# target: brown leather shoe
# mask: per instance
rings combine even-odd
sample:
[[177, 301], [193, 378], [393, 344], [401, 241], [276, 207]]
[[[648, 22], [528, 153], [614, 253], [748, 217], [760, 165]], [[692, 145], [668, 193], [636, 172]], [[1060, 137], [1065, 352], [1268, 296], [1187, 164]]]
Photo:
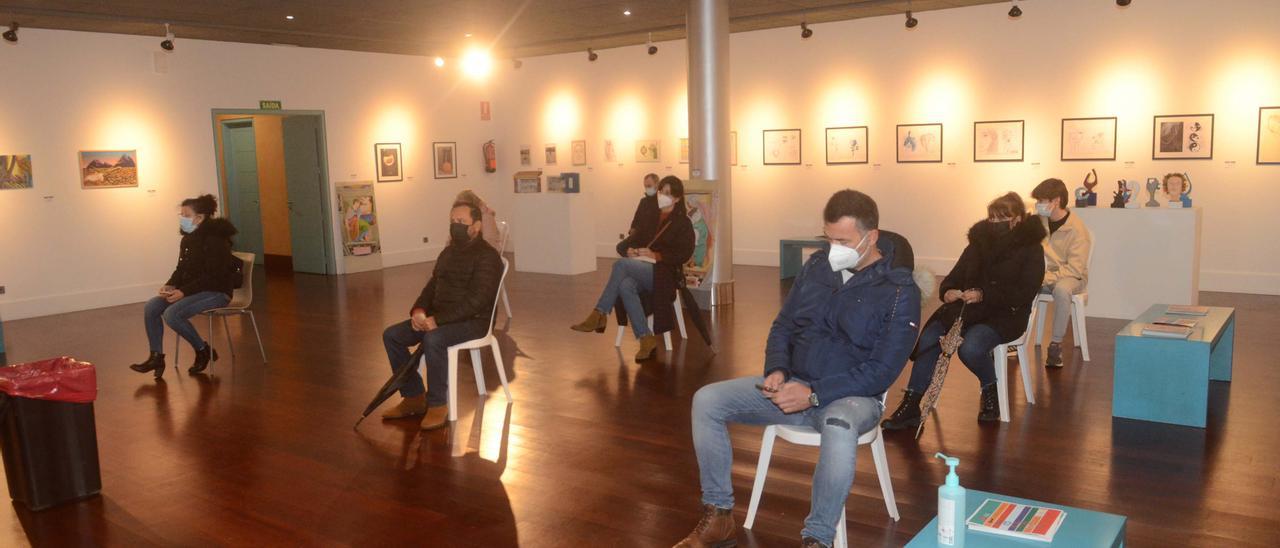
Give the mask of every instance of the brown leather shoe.
[[646, 335], [640, 339], [640, 347], [635, 357], [636, 362], [644, 361], [653, 358], [656, 353], [659, 339], [656, 335]]
[[425, 395], [419, 395], [412, 397], [403, 399], [394, 407], [383, 412], [381, 416], [383, 420], [388, 420], [405, 418], [424, 414], [427, 410]]
[[704, 505], [702, 518], [690, 534], [674, 546], [674, 548], [729, 548], [737, 545], [737, 529], [731, 509], [722, 509], [709, 505]]
[[440, 405], [427, 408], [426, 414], [422, 421], [420, 426], [421, 430], [433, 430], [442, 428], [448, 425], [448, 405]]
[[598, 310], [593, 309], [587, 318], [581, 323], [571, 326], [571, 329], [582, 332], [589, 332], [594, 331], [597, 333], [604, 333], [607, 326], [607, 317]]

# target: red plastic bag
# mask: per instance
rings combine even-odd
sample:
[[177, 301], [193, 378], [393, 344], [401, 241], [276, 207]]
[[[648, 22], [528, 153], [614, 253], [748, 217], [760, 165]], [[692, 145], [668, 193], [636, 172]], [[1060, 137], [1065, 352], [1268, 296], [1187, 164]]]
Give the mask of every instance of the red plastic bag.
[[93, 364], [63, 357], [13, 365], [8, 367], [0, 367], [0, 390], [10, 396], [44, 400], [78, 403], [88, 403], [96, 400], [96, 374]]

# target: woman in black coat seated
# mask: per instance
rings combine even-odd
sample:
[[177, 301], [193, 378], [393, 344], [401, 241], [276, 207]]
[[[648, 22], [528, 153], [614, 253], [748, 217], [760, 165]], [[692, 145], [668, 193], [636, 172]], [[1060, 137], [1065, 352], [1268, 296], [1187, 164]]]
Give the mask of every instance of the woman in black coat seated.
[[1044, 258], [1041, 242], [1047, 234], [1043, 224], [1032, 218], [1029, 222], [1024, 202], [1016, 193], [1011, 192], [988, 204], [988, 219], [977, 223], [968, 232], [969, 243], [954, 267], [942, 282], [939, 291], [943, 304], [927, 321], [918, 340], [908, 387], [898, 408], [882, 425], [886, 430], [916, 429], [922, 420], [919, 403], [932, 378], [941, 350], [940, 340], [963, 311], [962, 343], [958, 350], [959, 359], [977, 376], [981, 386], [979, 421], [998, 421], [999, 417], [995, 367], [1005, 365], [1004, 356], [993, 356], [992, 351], [998, 344], [1012, 342], [1025, 332], [1033, 301], [1044, 277]]
[[182, 236], [178, 261], [175, 271], [158, 293], [147, 302], [144, 309], [144, 321], [150, 348], [149, 358], [141, 363], [130, 365], [131, 369], [140, 373], [153, 372], [156, 379], [161, 377], [166, 366], [163, 348], [164, 325], [168, 325], [179, 335], [190, 343], [195, 352], [195, 359], [188, 372], [195, 374], [204, 371], [211, 360], [218, 360], [216, 352], [200, 336], [189, 320], [194, 315], [209, 310], [223, 307], [228, 304], [240, 273], [234, 266], [240, 260], [231, 253], [232, 237], [237, 231], [230, 221], [213, 216], [217, 209], [216, 199], [210, 194], [182, 201], [179, 223]]
[[[621, 298], [634, 334], [640, 342], [640, 348], [636, 355], [637, 362], [654, 357], [658, 343], [654, 331], [661, 332], [669, 331], [675, 318], [674, 301], [682, 265], [690, 259], [694, 246], [694, 231], [685, 209], [683, 182], [675, 176], [668, 176], [659, 181], [657, 198], [659, 209], [653, 212], [657, 217], [633, 232], [619, 247], [627, 256], [615, 262], [609, 279], [596, 306], [584, 321], [571, 327], [575, 331], [603, 333], [607, 326], [607, 317], [617, 300]], [[640, 293], [651, 293], [655, 321], [653, 331], [648, 326]]]

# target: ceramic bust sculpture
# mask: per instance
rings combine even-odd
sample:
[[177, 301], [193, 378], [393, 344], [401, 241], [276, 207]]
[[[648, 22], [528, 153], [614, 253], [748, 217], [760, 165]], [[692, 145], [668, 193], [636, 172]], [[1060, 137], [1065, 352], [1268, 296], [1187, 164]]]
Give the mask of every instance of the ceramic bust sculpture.
[[1187, 186], [1184, 175], [1176, 173], [1169, 173], [1164, 176], [1162, 184], [1163, 196], [1169, 208], [1180, 208], [1183, 206], [1181, 197], [1184, 190]]
[[1113, 200], [1110, 205], [1111, 208], [1126, 208], [1127, 197], [1125, 181], [1123, 179], [1117, 181], [1117, 189], [1113, 194]]
[[1091, 170], [1091, 173], [1087, 174], [1083, 182], [1083, 187], [1078, 188], [1075, 193], [1076, 199], [1076, 208], [1097, 207], [1097, 193], [1093, 190], [1098, 184], [1096, 170]]
[[1077, 209], [1089, 207], [1089, 197], [1088, 199], [1089, 192], [1083, 187], [1079, 187], [1074, 191], [1075, 201], [1075, 206]]
[[1147, 178], [1146, 187], [1149, 198], [1144, 207], [1160, 207], [1160, 203], [1157, 197], [1157, 193], [1161, 188], [1161, 181], [1153, 177]]
[[1141, 192], [1141, 184], [1137, 181], [1125, 181], [1124, 188], [1125, 186], [1125, 208], [1132, 208], [1136, 209], [1141, 207], [1139, 200]]

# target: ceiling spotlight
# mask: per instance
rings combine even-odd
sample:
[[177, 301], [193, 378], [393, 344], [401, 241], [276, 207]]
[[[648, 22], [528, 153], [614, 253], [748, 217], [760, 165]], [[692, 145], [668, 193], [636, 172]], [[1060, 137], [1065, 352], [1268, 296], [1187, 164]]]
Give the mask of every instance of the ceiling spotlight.
[[286, 15], [285, 17], [286, 19], [291, 21], [295, 19], [295, 16], [291, 15]]
[[519, 69], [521, 68], [523, 64], [521, 60], [519, 59], [513, 59], [513, 65], [514, 69]]
[[11, 42], [17, 42], [18, 38], [17, 31], [19, 27], [18, 23], [12, 21], [8, 30], [4, 32], [2, 36], [6, 41]]
[[1008, 16], [1011, 18], [1019, 18], [1023, 13], [1018, 5], [1014, 4], [1008, 12]]
[[907, 29], [915, 28], [918, 24], [918, 20], [913, 16], [911, 11], [906, 11], [906, 20], [905, 25]]
[[464, 37], [467, 38], [468, 38], [472, 37], [472, 33], [468, 32], [466, 33], [464, 33]]
[[598, 54], [594, 52], [592, 48], [588, 48], [587, 53], [588, 51], [588, 60], [592, 62], [596, 61], [598, 58]]
[[625, 9], [623, 13], [624, 16], [629, 16], [632, 14], [630, 10], [629, 9]]
[[436, 67], [444, 67], [445, 63], [445, 59], [442, 57], [437, 57], [434, 59], [434, 63]]
[[801, 35], [802, 39], [806, 39], [811, 37], [813, 35], [813, 31], [808, 27], [806, 22], [802, 22], [801, 27]]
[[161, 43], [161, 48], [167, 51], [172, 51], [175, 49], [174, 36], [170, 29], [170, 25], [166, 23], [165, 26], [165, 39]]
[[648, 46], [647, 51], [649, 55], [655, 55], [658, 51], [658, 47], [652, 43], [652, 33], [649, 33], [647, 42]]
[[1130, 5], [1131, 1], [1132, 0], [1116, 0], [1116, 5], [1120, 7], [1126, 7]]

